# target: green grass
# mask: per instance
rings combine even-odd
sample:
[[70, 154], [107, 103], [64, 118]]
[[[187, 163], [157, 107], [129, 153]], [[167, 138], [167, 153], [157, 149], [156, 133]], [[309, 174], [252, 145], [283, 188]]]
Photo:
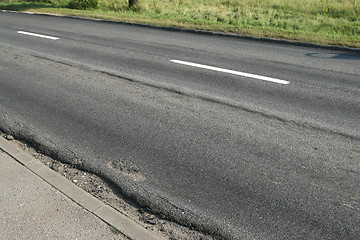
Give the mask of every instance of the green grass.
[[327, 45], [337, 45], [353, 47], [360, 47], [360, 0], [303, 0], [299, 1], [293, 0], [196, 0], [139, 0], [139, 5], [133, 9], [128, 9], [128, 0], [100, 0], [96, 9], [88, 10], [76, 10], [68, 8], [71, 0], [1, 0], [0, 5], [1, 9], [51, 13], [75, 16], [81, 16], [136, 23], [142, 23], [163, 26], [172, 26], [185, 28], [234, 33], [259, 37], [266, 37], [309, 42]]

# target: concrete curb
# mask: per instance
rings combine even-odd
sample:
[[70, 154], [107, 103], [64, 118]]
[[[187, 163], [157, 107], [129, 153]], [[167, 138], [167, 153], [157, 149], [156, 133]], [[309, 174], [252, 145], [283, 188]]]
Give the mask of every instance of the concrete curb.
[[82, 207], [118, 230], [127, 237], [133, 240], [149, 240], [164, 239], [161, 237], [146, 229], [127, 217], [115, 209], [104, 203], [84, 190], [77, 186], [61, 175], [52, 170], [41, 162], [14, 144], [2, 137], [0, 137], [0, 149], [2, 150], [32, 172], [61, 192], [66, 196]]

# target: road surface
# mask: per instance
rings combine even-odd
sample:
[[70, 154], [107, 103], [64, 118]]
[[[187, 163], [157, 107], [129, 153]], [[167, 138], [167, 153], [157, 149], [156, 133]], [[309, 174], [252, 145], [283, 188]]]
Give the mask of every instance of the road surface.
[[336, 50], [197, 33], [177, 31], [117, 23], [38, 15], [0, 12], [0, 128], [35, 144], [44, 152], [105, 177], [120, 187], [129, 198], [163, 216], [221, 238], [238, 239], [358, 239], [360, 235], [360, 53]]

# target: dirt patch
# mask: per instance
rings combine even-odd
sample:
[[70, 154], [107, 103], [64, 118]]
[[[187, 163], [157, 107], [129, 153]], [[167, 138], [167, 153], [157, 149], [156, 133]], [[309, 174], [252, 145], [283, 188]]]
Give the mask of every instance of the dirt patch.
[[[208, 235], [203, 234], [195, 230], [187, 228], [173, 222], [164, 219], [159, 216], [153, 214], [147, 209], [140, 208], [135, 204], [127, 199], [114, 187], [106, 181], [94, 174], [83, 171], [76, 168], [77, 165], [81, 165], [82, 160], [78, 159], [78, 164], [73, 165], [65, 164], [49, 157], [38, 151], [26, 143], [16, 140], [10, 135], [0, 133], [0, 135], [19, 146], [24, 150], [42, 162], [50, 168], [62, 175], [72, 182], [86, 191], [117, 210], [147, 229], [157, 233], [167, 239], [176, 240], [174, 239], [189, 240], [209, 240], [214, 238]], [[137, 171], [136, 167], [131, 167], [131, 164], [127, 165], [123, 162], [110, 162], [109, 166], [121, 172], [130, 176], [137, 181], [143, 181], [144, 177]]]

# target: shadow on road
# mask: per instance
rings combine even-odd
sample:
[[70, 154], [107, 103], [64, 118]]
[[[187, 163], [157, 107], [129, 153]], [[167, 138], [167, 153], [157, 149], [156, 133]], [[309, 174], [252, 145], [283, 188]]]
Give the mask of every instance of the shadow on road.
[[305, 55], [311, 57], [316, 58], [320, 58], [335, 59], [352, 60], [360, 60], [360, 55], [358, 54], [343, 54], [325, 53], [309, 53]]

